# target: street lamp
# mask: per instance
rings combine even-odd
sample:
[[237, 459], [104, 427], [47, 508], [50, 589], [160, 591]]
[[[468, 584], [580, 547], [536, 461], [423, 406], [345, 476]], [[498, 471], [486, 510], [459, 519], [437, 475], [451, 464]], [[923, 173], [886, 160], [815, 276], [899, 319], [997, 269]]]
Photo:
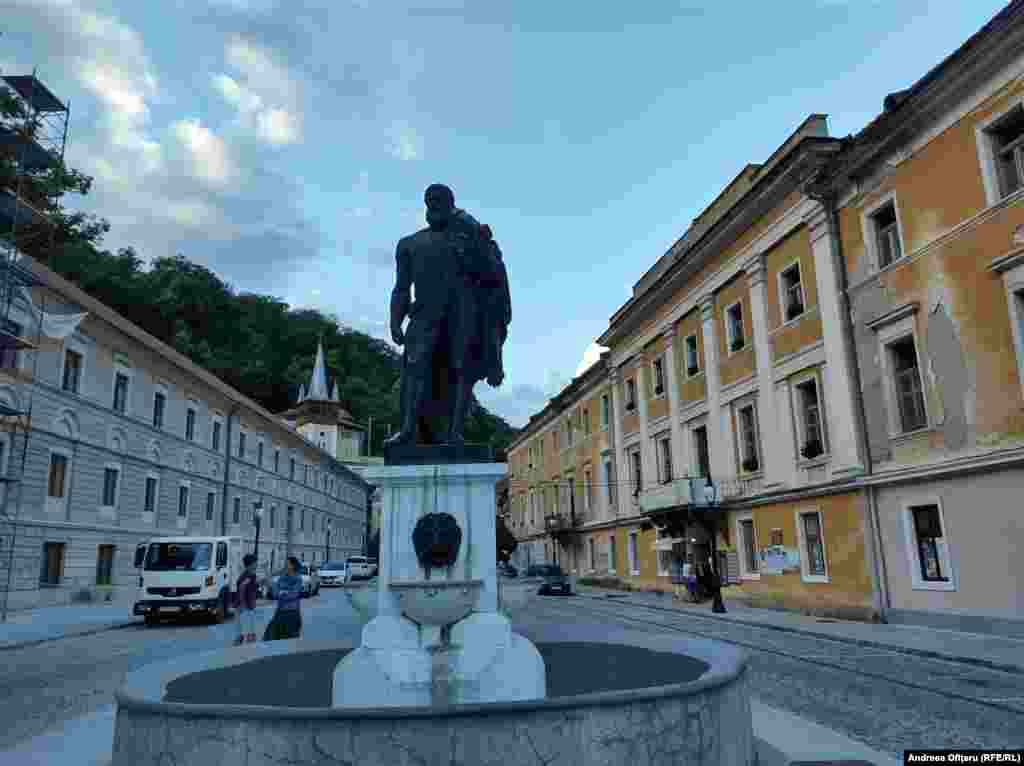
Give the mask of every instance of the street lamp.
[[261, 499], [254, 504], [254, 510], [256, 529], [256, 533], [254, 551], [254, 555], [258, 558], [259, 543], [263, 513], [263, 503]]

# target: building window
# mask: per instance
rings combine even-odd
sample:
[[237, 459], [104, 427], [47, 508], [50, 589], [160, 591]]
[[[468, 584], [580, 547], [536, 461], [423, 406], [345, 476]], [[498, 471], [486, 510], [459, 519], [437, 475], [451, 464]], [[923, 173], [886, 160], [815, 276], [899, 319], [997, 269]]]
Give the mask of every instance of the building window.
[[213, 422], [212, 433], [212, 451], [219, 451], [222, 424], [218, 419]]
[[96, 586], [108, 586], [112, 584], [112, 575], [115, 549], [115, 545], [98, 545], [98, 550], [96, 576]]
[[950, 583], [950, 566], [948, 558], [948, 548], [946, 544], [941, 515], [937, 504], [913, 506], [909, 509], [912, 523], [912, 528], [915, 545], [917, 578], [924, 583]]
[[728, 348], [731, 353], [737, 352], [741, 350], [745, 347], [745, 340], [742, 305], [739, 301], [729, 306], [726, 310], [726, 328]]
[[195, 433], [196, 411], [194, 408], [189, 407], [186, 411], [185, 436], [186, 440], [191, 441], [195, 441]]
[[913, 336], [907, 336], [888, 345], [888, 352], [892, 367], [893, 386], [896, 398], [900, 429], [903, 434], [924, 428], [927, 424], [922, 385], [915, 345]]
[[124, 414], [126, 410], [126, 406], [129, 383], [129, 379], [128, 375], [122, 372], [117, 372], [115, 376], [115, 380], [113, 402], [113, 409], [119, 413]]
[[293, 482], [295, 478], [295, 473], [296, 463], [295, 458], [290, 458], [290, 478]]
[[611, 575], [615, 573], [617, 568], [616, 545], [616, 538], [614, 533], [609, 536], [608, 540], [609, 552], [608, 571]]
[[214, 516], [215, 504], [215, 492], [208, 492], [206, 498], [205, 517], [206, 521], [212, 521]]
[[816, 511], [798, 513], [798, 520], [802, 551], [802, 574], [804, 579], [810, 581], [827, 579], [826, 565], [820, 513]]
[[263, 464], [264, 450], [264, 444], [261, 440], [259, 443], [258, 441], [258, 446], [257, 465], [261, 468]]
[[306, 513], [305, 509], [300, 509], [300, 516], [299, 527], [300, 531], [304, 531], [305, 527], [305, 519]]
[[708, 435], [707, 427], [702, 425], [692, 429], [692, 434], [694, 446], [694, 453], [696, 464], [694, 467], [699, 477], [710, 477], [710, 461]]
[[665, 391], [664, 368], [663, 358], [659, 357], [653, 361], [653, 391], [655, 396], [661, 396]]
[[606, 498], [609, 508], [614, 508], [616, 503], [614, 475], [612, 460], [606, 457], [603, 464], [604, 476], [604, 480], [606, 491]]
[[1024, 184], [1024, 106], [1018, 105], [992, 125], [984, 130], [990, 144], [995, 166], [999, 197], [1003, 198], [1021, 189]]
[[626, 397], [625, 408], [627, 412], [635, 410], [637, 401], [636, 392], [636, 381], [632, 378], [626, 379]]
[[748, 577], [757, 577], [759, 570], [759, 558], [754, 523], [751, 517], [738, 521], [739, 534], [738, 534], [741, 550], [741, 574]]
[[672, 481], [672, 465], [671, 440], [669, 435], [665, 435], [657, 439], [658, 462], [659, 468], [659, 480], [661, 484], [666, 484]]
[[82, 354], [68, 348], [65, 352], [64, 367], [62, 379], [62, 391], [78, 394], [80, 389], [80, 383], [82, 363]]
[[780, 304], [783, 308], [784, 322], [792, 321], [802, 315], [805, 311], [805, 304], [801, 278], [801, 274], [799, 262], [795, 262], [781, 272], [779, 276], [780, 286]]
[[594, 538], [590, 538], [588, 541], [589, 567], [590, 571], [594, 571], [597, 569], [596, 546]]
[[565, 430], [567, 446], [569, 447], [573, 446], [574, 442], [574, 430], [572, 421], [571, 417], [567, 419], [565, 425]]
[[8, 319], [1, 319], [0, 325], [0, 369], [16, 370], [18, 366], [18, 349], [15, 340], [23, 337], [23, 326]]
[[584, 436], [589, 436], [591, 432], [591, 426], [588, 408], [583, 408], [581, 413], [582, 423], [583, 430]]
[[237, 456], [240, 460], [245, 458], [246, 434], [243, 430], [239, 432], [238, 449]]
[[51, 453], [48, 487], [48, 496], [52, 498], [63, 498], [65, 495], [65, 484], [68, 460], [67, 456], [57, 453]]
[[154, 394], [153, 415], [152, 423], [154, 428], [159, 429], [163, 429], [164, 419], [164, 415], [166, 404], [166, 395], [162, 392], [158, 392]]
[[610, 398], [608, 394], [603, 394], [601, 397], [601, 426], [602, 430], [607, 429], [610, 421]]
[[274, 472], [279, 474], [280, 456], [280, 450], [275, 448], [274, 463]]
[[797, 402], [797, 412], [799, 428], [800, 453], [803, 458], [810, 460], [818, 457], [825, 453], [825, 445], [818, 385], [816, 377], [813, 377], [794, 386]]
[[120, 472], [118, 468], [112, 467], [106, 467], [104, 470], [104, 480], [102, 492], [102, 505], [109, 508], [116, 506], [118, 481]]
[[635, 530], [628, 533], [628, 554], [630, 571], [633, 576], [638, 576], [640, 573], [640, 564], [638, 554], [638, 534]]
[[63, 572], [65, 543], [47, 542], [43, 546], [42, 564], [40, 575], [40, 585], [56, 586], [60, 584]]
[[686, 337], [684, 342], [687, 371], [688, 377], [693, 377], [700, 373], [700, 366], [697, 339], [696, 335], [691, 335]]
[[276, 506], [271, 506], [269, 516], [269, 526], [271, 529], [275, 528], [276, 522]]
[[902, 249], [896, 213], [895, 202], [890, 200], [884, 204], [877, 210], [871, 214], [870, 219], [873, 230], [879, 268], [884, 268], [902, 257]]
[[760, 466], [756, 417], [754, 404], [751, 404], [740, 408], [738, 414], [739, 426], [741, 467], [745, 472], [750, 473], [758, 471]]
[[186, 484], [179, 487], [178, 510], [178, 518], [188, 518], [189, 493], [189, 488]]
[[584, 469], [584, 511], [589, 514], [593, 504], [592, 491], [592, 474], [590, 469]]
[[145, 483], [144, 508], [144, 512], [149, 513], [155, 513], [158, 479], [154, 477], [147, 477]]
[[640, 450], [637, 449], [630, 453], [630, 458], [632, 470], [633, 490], [634, 498], [642, 491], [642, 459]]
[[236, 525], [240, 523], [240, 514], [241, 500], [239, 497], [235, 497], [233, 502], [232, 523]]

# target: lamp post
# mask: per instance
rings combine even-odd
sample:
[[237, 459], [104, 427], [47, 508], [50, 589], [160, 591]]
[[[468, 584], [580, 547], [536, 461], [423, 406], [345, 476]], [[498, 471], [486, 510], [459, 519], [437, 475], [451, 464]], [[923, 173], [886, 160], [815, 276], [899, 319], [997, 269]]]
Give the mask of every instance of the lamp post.
[[259, 544], [263, 513], [263, 500], [258, 500], [254, 506], [254, 510], [256, 529], [256, 533], [254, 550], [254, 554], [258, 559]]

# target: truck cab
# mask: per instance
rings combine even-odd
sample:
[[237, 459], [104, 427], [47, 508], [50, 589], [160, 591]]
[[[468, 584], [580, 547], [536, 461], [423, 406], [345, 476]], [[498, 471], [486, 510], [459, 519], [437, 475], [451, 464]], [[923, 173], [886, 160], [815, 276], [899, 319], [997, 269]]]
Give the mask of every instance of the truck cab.
[[160, 618], [202, 614], [220, 623], [229, 615], [236, 582], [242, 571], [243, 540], [236, 537], [182, 537], [155, 538], [137, 547], [135, 565], [139, 572], [138, 591], [132, 614], [144, 616], [147, 625], [154, 625]]

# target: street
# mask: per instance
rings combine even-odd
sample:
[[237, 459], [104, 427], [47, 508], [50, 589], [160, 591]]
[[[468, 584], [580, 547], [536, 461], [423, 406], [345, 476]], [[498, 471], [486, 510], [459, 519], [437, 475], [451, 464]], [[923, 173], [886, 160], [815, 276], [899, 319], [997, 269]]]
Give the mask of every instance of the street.
[[[756, 696], [765, 704], [810, 719], [896, 757], [909, 747], [1024, 747], [1019, 725], [1024, 707], [1024, 676], [791, 634], [714, 621], [691, 609], [677, 614], [608, 599], [537, 596], [513, 614], [516, 630], [529, 637], [533, 628], [546, 623], [572, 622], [593, 625], [595, 633], [613, 623], [653, 632], [683, 632], [738, 643], [751, 652], [751, 672]], [[24, 741], [98, 710], [97, 723], [79, 725], [80, 733], [67, 728], [60, 737], [111, 738], [113, 694], [125, 672], [156, 660], [228, 646], [235, 633], [234, 621], [220, 625], [161, 624], [153, 628], [138, 626], [6, 651], [0, 677], [0, 695], [7, 723], [0, 735], [0, 751], [8, 751]], [[359, 641], [361, 625], [341, 591], [324, 589], [319, 596], [303, 601], [304, 638]], [[0, 755], [0, 764], [27, 763], [24, 744], [16, 757]], [[273, 606], [260, 602], [260, 632]], [[65, 745], [78, 751], [78, 745], [68, 741]]]

